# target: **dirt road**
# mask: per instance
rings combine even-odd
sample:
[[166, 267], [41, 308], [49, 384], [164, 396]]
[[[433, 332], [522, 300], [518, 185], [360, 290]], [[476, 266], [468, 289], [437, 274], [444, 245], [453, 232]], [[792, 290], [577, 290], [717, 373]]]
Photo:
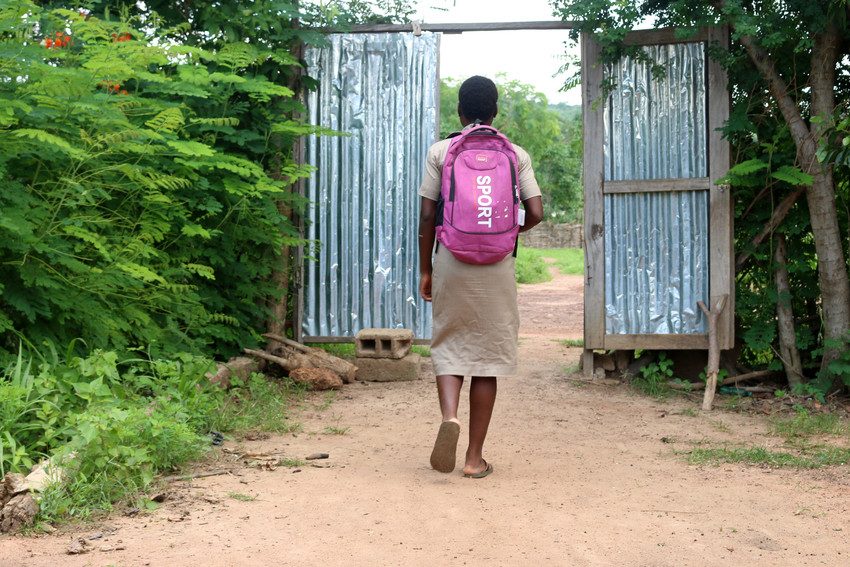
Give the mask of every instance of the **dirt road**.
[[[575, 322], [565, 321], [562, 335], [548, 317], [536, 324], [523, 323], [521, 376], [499, 382], [500, 393], [485, 453], [496, 472], [484, 480], [464, 479], [458, 470], [445, 476], [428, 468], [428, 454], [439, 420], [433, 382], [427, 377], [413, 383], [357, 384], [346, 387], [330, 407], [322, 410], [322, 396], [312, 397], [298, 413], [305, 432], [238, 444], [243, 451], [277, 450], [297, 460], [319, 451], [331, 456], [318, 464], [264, 471], [245, 468], [236, 474], [171, 483], [170, 497], [157, 512], [130, 518], [118, 516], [83, 531], [32, 538], [0, 538], [0, 566], [120, 566], [433, 565], [695, 566], [704, 565], [850, 565], [850, 480], [847, 467], [807, 471], [775, 470], [734, 465], [699, 467], [686, 464], [678, 453], [700, 439], [770, 444], [761, 418], [718, 412], [703, 416], [691, 411], [698, 403], [680, 400], [659, 402], [634, 394], [625, 386], [598, 385], [564, 373], [578, 361], [579, 349], [567, 349], [557, 341], [574, 335]], [[99, 532], [105, 537], [91, 541], [92, 552], [82, 555], [65, 555], [70, 539]], [[566, 277], [539, 296], [554, 303], [576, 301], [552, 295], [577, 283]], [[327, 426], [339, 427], [343, 435], [324, 434]], [[523, 300], [524, 317], [533, 309]]]

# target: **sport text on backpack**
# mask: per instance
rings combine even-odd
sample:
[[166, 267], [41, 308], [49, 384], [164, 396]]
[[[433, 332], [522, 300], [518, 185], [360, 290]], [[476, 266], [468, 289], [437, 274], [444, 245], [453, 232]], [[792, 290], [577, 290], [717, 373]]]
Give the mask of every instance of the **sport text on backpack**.
[[474, 126], [452, 139], [443, 165], [436, 231], [436, 239], [452, 252], [458, 260], [472, 264], [490, 264], [498, 262], [515, 250], [518, 233], [519, 196], [517, 182], [517, 157], [511, 142], [497, 130], [489, 126]]

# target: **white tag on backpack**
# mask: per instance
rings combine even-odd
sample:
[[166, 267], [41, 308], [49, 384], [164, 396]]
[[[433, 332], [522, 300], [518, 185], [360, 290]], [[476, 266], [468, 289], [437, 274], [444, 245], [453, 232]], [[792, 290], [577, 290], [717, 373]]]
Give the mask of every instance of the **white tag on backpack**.
[[521, 208], [521, 209], [518, 210], [518, 225], [520, 226], [524, 226], [525, 222], [525, 210]]

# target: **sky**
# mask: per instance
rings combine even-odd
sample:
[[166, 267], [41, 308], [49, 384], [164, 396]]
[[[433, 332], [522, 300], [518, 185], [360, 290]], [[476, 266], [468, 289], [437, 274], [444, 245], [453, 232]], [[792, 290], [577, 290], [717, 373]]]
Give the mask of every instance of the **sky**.
[[[531, 31], [481, 32], [465, 32], [461, 34], [443, 34], [441, 40], [440, 74], [444, 78], [464, 79], [469, 76], [478, 74], [495, 78], [497, 73], [503, 73], [510, 79], [533, 85], [553, 103], [563, 102], [576, 105], [581, 103], [580, 87], [564, 93], [558, 91], [570, 73], [553, 77], [564, 62], [567, 52], [568, 30], [536, 30]], [[478, 23], [514, 21], [556, 21], [548, 0], [419, 0], [417, 13], [413, 19], [427, 23]], [[574, 46], [569, 49], [570, 54], [577, 56], [578, 48]]]

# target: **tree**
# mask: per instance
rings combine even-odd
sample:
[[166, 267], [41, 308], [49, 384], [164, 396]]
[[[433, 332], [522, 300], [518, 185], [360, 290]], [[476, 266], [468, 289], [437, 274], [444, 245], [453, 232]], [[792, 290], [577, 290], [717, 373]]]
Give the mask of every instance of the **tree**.
[[[731, 51], [723, 52], [714, 45], [709, 53], [721, 60], [730, 71], [735, 105], [733, 120], [748, 120], [748, 111], [764, 115], [765, 109], [751, 109], [748, 98], [760, 99], [771, 106], [768, 112], [781, 119], [780, 138], [787, 137], [794, 147], [792, 160], [783, 171], [789, 184], [806, 182], [808, 217], [815, 247], [820, 295], [821, 339], [826, 347], [821, 364], [821, 373], [829, 375], [830, 364], [841, 353], [838, 347], [850, 327], [850, 282], [836, 201], [836, 183], [832, 163], [818, 160], [818, 150], [834, 143], [829, 136], [837, 112], [836, 93], [845, 98], [848, 90], [840, 88], [850, 67], [846, 56], [850, 51], [848, 35], [849, 4], [844, 0], [786, 0], [778, 2], [758, 2], [751, 0], [644, 0], [632, 3], [614, 3], [607, 0], [552, 0], [556, 11], [565, 19], [573, 19], [580, 22], [572, 36], [575, 41], [578, 31], [592, 32], [602, 45], [604, 57], [611, 62], [630, 50], [621, 43], [625, 33], [647, 17], [655, 17], [657, 25], [679, 27], [686, 38], [688, 29], [706, 25], [728, 25], [733, 39]], [[771, 233], [784, 219], [772, 218]], [[734, 136], [735, 125], [727, 124], [727, 135]], [[750, 136], [759, 136], [758, 128], [751, 128]], [[755, 138], [758, 144], [772, 141]]]
[[[575, 222], [580, 220], [583, 206], [581, 182], [581, 115], [567, 113], [549, 105], [545, 95], [536, 91], [534, 86], [500, 76], [496, 80], [499, 93], [499, 112], [493, 125], [530, 154], [538, 182], [543, 192], [544, 208], [548, 219], [564, 222]], [[449, 79], [441, 82], [440, 120], [440, 134], [442, 138], [459, 129], [457, 106], [459, 82]]]

